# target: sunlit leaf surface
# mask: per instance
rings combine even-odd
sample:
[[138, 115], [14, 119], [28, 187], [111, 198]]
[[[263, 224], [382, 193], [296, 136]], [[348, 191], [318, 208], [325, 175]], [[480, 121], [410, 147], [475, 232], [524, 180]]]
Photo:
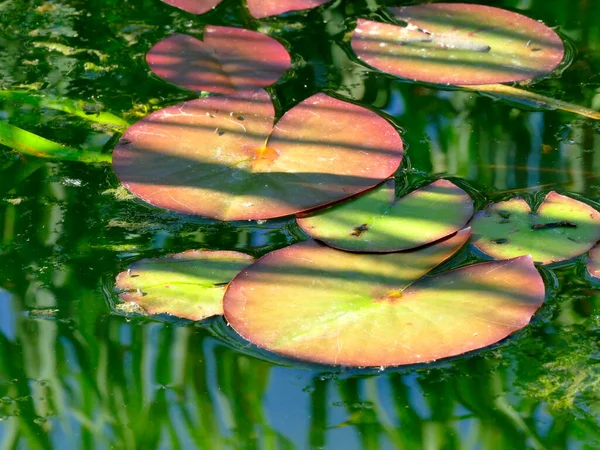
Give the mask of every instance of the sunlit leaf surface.
[[172, 255], [162, 258], [141, 260], [131, 265], [128, 270], [119, 274], [116, 281], [116, 288], [125, 291], [120, 294], [121, 301], [135, 303], [149, 314], [159, 314], [164, 313], [192, 320], [199, 320], [223, 313], [222, 302], [226, 286], [234, 276], [253, 262], [253, 258], [247, 254], [230, 251], [219, 251], [197, 250]]
[[589, 258], [587, 264], [587, 268], [590, 275], [596, 278], [600, 279], [600, 245], [595, 247], [591, 250], [589, 254]]
[[600, 239], [600, 213], [587, 204], [551, 191], [534, 213], [527, 202], [520, 198], [489, 205], [486, 209], [475, 214], [472, 224], [473, 230], [473, 243], [485, 253], [495, 258], [503, 259], [530, 254], [537, 263], [548, 264], [569, 259], [586, 252]]
[[155, 112], [128, 129], [114, 153], [113, 164], [115, 171], [126, 188], [145, 201], [162, 208], [224, 220], [263, 219], [292, 214], [346, 198], [373, 187], [393, 174], [403, 158], [402, 141], [395, 129], [384, 119], [367, 109], [320, 94], [314, 95], [288, 111], [273, 129], [274, 111], [269, 97], [263, 90], [251, 95], [211, 97], [183, 103]]
[[564, 53], [563, 43], [554, 31], [539, 22], [516, 13], [497, 8], [482, 5], [445, 3], [409, 6], [389, 9], [398, 21], [406, 22], [409, 26], [399, 26], [359, 19], [352, 37], [352, 46], [358, 57], [368, 64], [382, 71], [406, 78], [434, 83], [461, 85], [498, 83], [530, 79], [550, 73], [562, 60]]
[[286, 12], [309, 9], [311, 9], [324, 4], [331, 0], [247, 0], [247, 5], [250, 12], [254, 17], [259, 19], [264, 17], [282, 14]]
[[213, 9], [223, 1], [221, 0], [161, 0], [163, 2], [188, 12], [195, 14], [203, 14]]
[[149, 66], [157, 75], [174, 84], [197, 91], [205, 91], [228, 94], [243, 91], [255, 90], [269, 85], [278, 80], [291, 66], [290, 56], [283, 46], [274, 39], [257, 32], [232, 27], [206, 26], [203, 41], [187, 35], [175, 34], [161, 41], [151, 48], [146, 57]]
[[363, 254], [343, 252], [308, 241], [270, 253], [240, 273], [230, 284], [224, 299], [224, 315], [233, 328], [248, 340], [259, 346], [287, 356], [320, 363], [356, 366], [391, 366], [431, 361], [459, 354], [491, 345], [526, 325], [544, 300], [544, 284], [530, 257], [474, 265], [433, 276], [425, 276], [430, 270], [455, 253], [468, 239], [470, 230], [463, 230], [450, 239], [424, 249], [409, 253]]
[[404, 250], [417, 247], [443, 238], [463, 228], [473, 213], [473, 202], [467, 193], [449, 181], [440, 179], [429, 185], [416, 190], [396, 201], [395, 196], [394, 182], [391, 180], [382, 186], [371, 191], [360, 197], [309, 216], [296, 219], [298, 224], [312, 237], [338, 249], [365, 252], [384, 252]]

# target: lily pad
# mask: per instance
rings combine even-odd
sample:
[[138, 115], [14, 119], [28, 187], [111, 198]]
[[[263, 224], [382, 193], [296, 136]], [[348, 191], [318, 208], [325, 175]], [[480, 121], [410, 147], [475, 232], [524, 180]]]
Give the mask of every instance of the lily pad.
[[595, 278], [600, 279], [600, 245], [593, 248], [590, 252], [587, 264], [587, 268], [590, 275]]
[[290, 110], [273, 127], [274, 110], [267, 92], [260, 91], [250, 95], [211, 97], [190, 101], [163, 109], [148, 116], [128, 129], [114, 152], [113, 166], [121, 181], [129, 191], [152, 205], [181, 212], [223, 220], [267, 219], [296, 213], [351, 197], [380, 183], [394, 173], [403, 158], [402, 140], [392, 125], [372, 111], [322, 94], [313, 95]]
[[296, 244], [268, 254], [240, 273], [230, 284], [224, 297], [224, 313], [231, 326], [246, 339], [259, 346], [286, 356], [319, 363], [352, 366], [393, 366], [426, 362], [457, 355], [496, 343], [527, 324], [544, 299], [544, 284], [531, 259], [527, 256], [506, 261], [482, 263], [431, 276], [426, 273], [454, 254], [468, 239], [470, 230], [463, 230], [450, 239], [414, 252], [378, 254], [359, 254], [340, 251], [311, 241]]
[[442, 84], [462, 85], [499, 83], [531, 79], [548, 74], [558, 66], [564, 55], [564, 46], [560, 38], [553, 30], [539, 22], [516, 13], [489, 6], [459, 3], [436, 3], [394, 8], [389, 9], [398, 21], [406, 22], [408, 26], [400, 26], [360, 19], [352, 37], [352, 47], [359, 58], [371, 66], [388, 73], [410, 79]]
[[203, 14], [213, 9], [223, 1], [221, 0], [160, 0], [165, 3], [191, 13], [196, 14]]
[[125, 291], [118, 295], [122, 301], [139, 305], [147, 314], [168, 314], [191, 320], [199, 320], [223, 313], [222, 301], [226, 286], [232, 278], [254, 261], [252, 257], [246, 254], [232, 251], [193, 250], [161, 258], [140, 260], [131, 265], [128, 270], [119, 274], [116, 281], [116, 288]]
[[473, 214], [473, 202], [467, 193], [449, 181], [440, 179], [395, 201], [394, 180], [390, 181], [356, 199], [296, 220], [298, 224], [312, 237], [338, 249], [362, 252], [387, 252], [405, 250], [421, 246], [444, 238], [464, 227]]
[[331, 0], [247, 0], [247, 6], [252, 16], [258, 19], [270, 16], [282, 14], [288, 12], [315, 8], [328, 2]]
[[161, 41], [151, 48], [146, 57], [151, 70], [160, 77], [176, 85], [197, 91], [206, 91], [216, 93], [230, 94], [239, 91], [252, 91], [270, 85], [279, 79], [291, 66], [290, 56], [283, 46], [274, 39], [257, 32], [237, 28], [216, 26], [206, 26], [203, 41], [187, 35], [175, 34]]
[[557, 193], [553, 191], [548, 194], [535, 213], [524, 199], [518, 198], [490, 205], [483, 211], [476, 213], [472, 223], [474, 245], [488, 255], [501, 260], [530, 253], [536, 262], [547, 264], [566, 260], [587, 252], [600, 238], [600, 213], [587, 204]]

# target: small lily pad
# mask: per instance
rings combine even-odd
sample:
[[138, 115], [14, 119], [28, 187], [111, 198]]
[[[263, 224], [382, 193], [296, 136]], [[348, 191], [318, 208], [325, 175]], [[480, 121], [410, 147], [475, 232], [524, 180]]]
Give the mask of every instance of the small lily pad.
[[600, 213], [587, 204], [551, 191], [534, 213], [525, 200], [518, 198], [490, 205], [483, 211], [476, 213], [472, 223], [474, 245], [489, 256], [500, 259], [506, 259], [530, 253], [535, 261], [544, 264], [549, 264], [570, 259], [586, 252], [600, 239]]
[[253, 91], [274, 83], [292, 66], [289, 54], [281, 44], [274, 39], [260, 33], [239, 28], [216, 26], [206, 26], [203, 41], [187, 35], [176, 34], [164, 39], [151, 48], [146, 57], [151, 70], [160, 77], [176, 85], [197, 91], [206, 91], [216, 93], [231, 94], [240, 91]]
[[258, 19], [281, 14], [292, 11], [311, 9], [322, 5], [331, 0], [247, 0], [247, 6], [252, 16]]
[[587, 268], [590, 275], [595, 278], [600, 279], [600, 245], [596, 245], [590, 252], [587, 264]]
[[403, 157], [402, 140], [392, 125], [372, 111], [322, 94], [316, 94], [292, 108], [274, 125], [274, 108], [267, 93], [261, 90], [251, 95], [211, 97], [186, 102], [157, 111], [138, 122], [127, 130], [113, 154], [113, 167], [121, 181], [129, 191], [149, 203], [162, 208], [223, 220], [265, 219], [293, 214], [348, 198], [379, 184], [395, 172]]
[[433, 268], [453, 255], [468, 239], [470, 230], [463, 230], [451, 238], [431, 246], [407, 253], [363, 254], [344, 252], [309, 241], [293, 245], [268, 254], [240, 273], [228, 287], [224, 300], [224, 313], [231, 326], [246, 339], [258, 346], [283, 355], [317, 363], [353, 366], [393, 366], [433, 361], [489, 346], [525, 326], [544, 300], [544, 284], [530, 257], [478, 264], [432, 276], [427, 275]]
[[124, 291], [118, 295], [122, 301], [136, 304], [149, 314], [167, 314], [191, 320], [199, 320], [223, 313], [222, 301], [226, 286], [232, 278], [254, 261], [250, 255], [232, 251], [220, 251], [194, 250], [155, 259], [143, 259], [132, 264], [127, 271], [121, 273], [117, 276], [116, 285], [117, 289]]
[[410, 79], [442, 84], [462, 85], [499, 83], [531, 79], [548, 74], [558, 66], [564, 55], [564, 46], [560, 38], [553, 30], [539, 22], [516, 13], [493, 7], [473, 4], [457, 3], [436, 3], [393, 8], [389, 9], [398, 21], [407, 23], [406, 27], [360, 19], [352, 37], [352, 47], [359, 58], [371, 66], [388, 73]]
[[205, 13], [213, 9], [223, 1], [221, 0], [160, 0], [165, 3], [191, 13], [200, 15]]
[[473, 202], [467, 193], [449, 181], [440, 179], [395, 201], [394, 181], [390, 179], [387, 183], [359, 197], [308, 216], [297, 219], [298, 224], [312, 237], [338, 249], [361, 252], [387, 252], [405, 250], [421, 246], [444, 238], [464, 227], [473, 214]]

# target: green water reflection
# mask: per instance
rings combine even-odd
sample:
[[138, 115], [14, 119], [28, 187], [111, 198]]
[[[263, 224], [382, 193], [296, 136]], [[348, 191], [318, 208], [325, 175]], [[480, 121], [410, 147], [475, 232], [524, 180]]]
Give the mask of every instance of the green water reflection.
[[[105, 449], [310, 449], [599, 449], [600, 445], [600, 286], [586, 279], [581, 260], [544, 272], [551, 294], [531, 326], [493, 349], [429, 366], [387, 371], [345, 371], [284, 361], [245, 345], [219, 318], [200, 324], [123, 315], [115, 310], [111, 288], [115, 275], [133, 260], [196, 248], [244, 250], [257, 256], [305, 238], [291, 219], [225, 224], [158, 211], [133, 200], [121, 190], [110, 166], [36, 160], [2, 148], [0, 164], [0, 449], [92, 448]], [[452, 176], [474, 195], [478, 204], [516, 192], [530, 193], [552, 189], [578, 195], [597, 206], [600, 199], [600, 144], [598, 124], [567, 113], [534, 110], [466, 92], [434, 89], [367, 70], [355, 60], [342, 36], [353, 27], [353, 18], [384, 2], [371, 0], [338, 2], [332, 7], [260, 23], [251, 19], [236, 0], [227, 0], [215, 11], [199, 18], [152, 0], [67, 0], [60, 2], [5, 0], [0, 2], [0, 89], [24, 89], [85, 100], [133, 121], [156, 109], [194, 96], [152, 77], [143, 61], [146, 50], [161, 38], [174, 32], [199, 33], [205, 23], [238, 25], [256, 29], [261, 24], [288, 45], [296, 63], [295, 71], [273, 89], [281, 112], [321, 88], [375, 109], [400, 128], [408, 145], [408, 158], [397, 180], [415, 182], [434, 174]], [[557, 28], [572, 46], [573, 62], [561, 75], [537, 83], [532, 90], [582, 105], [600, 108], [600, 3], [588, 0], [501, 0], [481, 3], [515, 9]], [[66, 145], [110, 153], [117, 137], [113, 131], [61, 112], [5, 101], [0, 102], [0, 118]]]

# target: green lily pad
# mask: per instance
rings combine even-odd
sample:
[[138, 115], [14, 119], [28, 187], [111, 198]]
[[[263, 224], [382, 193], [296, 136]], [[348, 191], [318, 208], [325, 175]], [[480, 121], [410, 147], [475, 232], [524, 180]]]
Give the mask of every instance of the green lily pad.
[[467, 229], [440, 243], [409, 253], [363, 254], [344, 252], [309, 241], [293, 245], [268, 254], [240, 273], [230, 284], [224, 297], [224, 313], [231, 326], [246, 339], [258, 346], [286, 356], [319, 363], [352, 366], [393, 366], [426, 362], [457, 355], [496, 343], [527, 324], [544, 299], [544, 284], [529, 256], [503, 261], [482, 263], [432, 276], [427, 275], [429, 271], [453, 255], [469, 238], [471, 232]]
[[122, 301], [138, 304], [148, 314], [167, 314], [191, 320], [199, 320], [223, 313], [222, 300], [227, 285], [235, 275], [255, 261], [250, 255], [232, 251], [220, 251], [194, 250], [155, 259], [143, 259], [132, 264], [127, 271], [121, 273], [117, 276], [116, 287], [123, 292], [118, 295]]
[[360, 19], [352, 37], [352, 47], [359, 58], [371, 66], [388, 73], [410, 79], [442, 84], [462, 85], [498, 83], [532, 79], [549, 73], [557, 67], [564, 55], [564, 47], [560, 38], [553, 30], [539, 22], [516, 13], [489, 6], [459, 3], [435, 3], [389, 9], [398, 21], [406, 22], [408, 26], [400, 26]]
[[483, 211], [476, 213], [472, 223], [473, 233], [472, 240], [475, 246], [488, 255], [499, 259], [503, 259], [530, 254], [537, 263], [548, 264], [566, 260], [587, 252], [600, 238], [600, 213], [588, 205], [569, 197], [551, 191], [534, 213], [525, 200], [518, 198], [490, 205]]
[[587, 268], [590, 275], [595, 278], [600, 279], [600, 245], [593, 248], [590, 252], [587, 264]]
[[404, 250], [414, 248], [439, 240], [463, 228], [473, 214], [473, 203], [468, 194], [450, 181], [440, 180], [418, 189], [395, 201], [394, 180], [390, 181], [360, 197], [321, 211], [309, 216], [298, 218], [297, 223], [312, 237], [338, 249], [361, 252], [387, 252]]

